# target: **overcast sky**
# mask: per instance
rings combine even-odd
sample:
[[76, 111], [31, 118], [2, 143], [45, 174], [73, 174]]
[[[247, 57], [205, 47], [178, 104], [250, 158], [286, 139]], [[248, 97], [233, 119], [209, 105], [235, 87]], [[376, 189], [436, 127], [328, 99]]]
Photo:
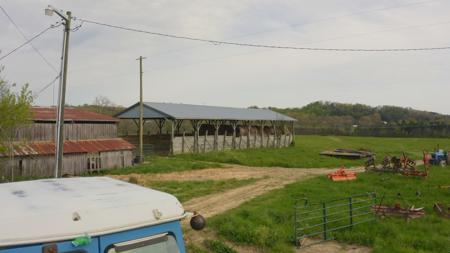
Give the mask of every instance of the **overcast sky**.
[[[252, 48], [220, 45], [173, 39], [118, 30], [75, 21], [74, 26], [83, 25], [71, 35], [70, 46], [67, 103], [76, 104], [90, 103], [99, 95], [105, 96], [117, 104], [128, 106], [137, 101], [139, 96], [139, 73], [137, 57], [144, 56], [144, 100], [151, 101], [246, 107], [251, 105], [285, 107], [297, 107], [319, 100], [378, 105], [397, 105], [450, 114], [450, 50], [415, 52], [326, 52]], [[58, 20], [57, 16], [49, 17], [44, 15], [45, 7], [50, 4], [60, 9], [71, 10], [75, 17], [158, 32], [237, 42], [291, 46], [349, 48], [405, 48], [450, 46], [450, 0], [272, 0], [215, 0], [138, 0], [67, 0], [63, 1], [21, 0], [0, 0], [0, 4], [10, 15], [27, 36], [31, 37]], [[0, 62], [4, 66], [3, 77], [18, 84], [29, 83], [32, 91], [38, 91], [57, 75], [29, 45]], [[62, 26], [45, 33], [33, 43], [55, 67], [59, 68], [62, 38]], [[4, 14], [0, 12], [0, 56], [25, 41]], [[36, 105], [51, 105], [56, 102], [53, 86], [40, 94]]]

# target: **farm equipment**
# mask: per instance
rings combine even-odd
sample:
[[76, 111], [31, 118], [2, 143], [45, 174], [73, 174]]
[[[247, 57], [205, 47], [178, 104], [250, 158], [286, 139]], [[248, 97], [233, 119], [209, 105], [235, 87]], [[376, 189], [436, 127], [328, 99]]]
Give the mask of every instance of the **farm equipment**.
[[336, 149], [332, 151], [324, 151], [319, 154], [322, 155], [335, 157], [353, 159], [359, 159], [363, 158], [372, 157], [374, 154], [372, 152], [365, 150], [361, 149], [359, 150], [343, 149]]
[[444, 204], [440, 203], [435, 203], [434, 205], [434, 209], [438, 215], [445, 218], [450, 219], [450, 206], [447, 206], [447, 208]]
[[328, 174], [328, 178], [332, 180], [333, 181], [346, 181], [358, 179], [355, 172], [345, 170], [345, 168], [343, 167], [332, 173]]
[[[373, 205], [372, 210], [374, 214], [382, 217], [403, 217], [407, 220], [418, 218], [425, 215], [425, 211], [423, 207], [416, 208], [412, 205], [406, 204], [410, 207], [403, 207], [398, 202], [393, 205], [382, 205], [385, 197], [384, 194], [378, 205]], [[397, 193], [397, 199], [402, 200], [405, 204], [405, 201], [400, 193]], [[421, 192], [417, 191], [415, 196], [419, 197]]]
[[421, 177], [425, 178], [429, 175], [427, 166], [424, 171], [420, 171], [416, 169], [412, 170], [404, 170], [400, 173], [405, 176]]
[[413, 219], [418, 218], [424, 215], [425, 215], [425, 211], [423, 207], [419, 208], [415, 208], [414, 206], [408, 207], [407, 208], [401, 207], [401, 205], [397, 203], [398, 204], [392, 205], [394, 206], [380, 205], [376, 205], [372, 206], [372, 210], [373, 210], [375, 214], [384, 217], [403, 217], [407, 219]]
[[425, 165], [439, 165], [443, 167], [447, 165], [449, 161], [448, 152], [438, 148], [432, 153], [424, 152], [424, 156], [423, 160]]
[[380, 166], [375, 165], [375, 157], [371, 157], [366, 161], [365, 166], [365, 170], [368, 172], [397, 173], [399, 173], [406, 176], [428, 177], [428, 170], [423, 171], [419, 171], [416, 167], [416, 162], [408, 157], [404, 152], [401, 157], [391, 156], [386, 156], [383, 160]]

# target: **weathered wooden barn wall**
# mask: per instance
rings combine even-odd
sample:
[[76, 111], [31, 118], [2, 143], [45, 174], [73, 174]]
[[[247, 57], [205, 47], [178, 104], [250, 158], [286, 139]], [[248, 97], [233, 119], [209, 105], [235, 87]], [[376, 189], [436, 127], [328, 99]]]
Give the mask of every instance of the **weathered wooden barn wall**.
[[101, 164], [102, 168], [114, 169], [118, 168], [122, 168], [132, 166], [133, 155], [131, 150], [126, 150], [128, 151], [122, 151], [104, 152], [100, 153]]
[[[170, 152], [170, 138], [171, 136], [166, 134], [163, 134], [159, 135], [143, 135], [144, 153], [146, 155], [152, 155], [156, 154], [161, 155], [168, 155]], [[121, 138], [129, 142], [135, 146], [134, 154], [138, 155], [139, 141], [139, 136], [135, 135], [129, 135], [125, 136], [121, 136]]]
[[207, 135], [199, 136], [198, 143], [198, 150], [196, 150], [195, 143], [195, 136], [178, 136], [174, 137], [173, 146], [173, 150], [174, 154], [191, 153], [203, 153], [213, 151], [219, 151], [235, 149], [260, 148], [273, 147], [288, 147], [292, 142], [292, 134], [284, 134], [275, 137], [274, 135], [267, 135], [263, 136], [259, 135], [240, 136], [235, 138], [235, 143], [233, 149], [233, 136], [219, 135], [217, 139], [217, 149], [215, 149], [215, 139], [214, 135]]
[[[94, 139], [98, 139], [117, 138], [117, 123], [76, 123], [64, 122], [64, 136], [66, 140], [77, 140]], [[40, 141], [51, 141], [55, 140], [55, 133], [56, 123], [45, 123], [35, 122], [28, 126], [19, 129], [16, 136], [16, 140], [21, 141], [25, 140]]]
[[[88, 165], [89, 167], [89, 158], [96, 156], [100, 158], [99, 169], [102, 170], [127, 167], [132, 165], [132, 159], [133, 155], [131, 150], [124, 151], [120, 151], [102, 152], [94, 154], [81, 153], [73, 154], [65, 154], [63, 160], [63, 170], [62, 175], [73, 175], [71, 176], [81, 175], [89, 172]], [[54, 156], [43, 155], [39, 156], [15, 157], [13, 161], [14, 171], [15, 177], [19, 176], [26, 177], [50, 177], [54, 176], [55, 158]], [[5, 159], [0, 162], [0, 177], [10, 178], [11, 174], [11, 168], [9, 160]]]

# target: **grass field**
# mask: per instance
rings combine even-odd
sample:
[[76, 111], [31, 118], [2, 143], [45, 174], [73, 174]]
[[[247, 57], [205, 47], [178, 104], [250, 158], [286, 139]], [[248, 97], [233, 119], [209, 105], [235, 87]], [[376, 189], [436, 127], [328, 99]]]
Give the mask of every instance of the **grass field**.
[[434, 150], [438, 144], [443, 148], [450, 148], [450, 139], [416, 138], [389, 138], [367, 137], [325, 136], [296, 136], [296, 145], [286, 148], [279, 148], [239, 150], [222, 152], [212, 152], [204, 154], [186, 154], [167, 157], [155, 156], [148, 158], [145, 164], [123, 169], [117, 169], [104, 172], [104, 173], [116, 175], [120, 174], [141, 173], [160, 173], [182, 171], [209, 168], [219, 168], [223, 167], [223, 163], [237, 164], [251, 166], [279, 167], [298, 168], [308, 168], [350, 166], [362, 165], [365, 162], [361, 160], [351, 160], [320, 156], [319, 153], [324, 150], [332, 150], [338, 148], [361, 149], [361, 148], [371, 150], [377, 154], [377, 160], [380, 161], [386, 155], [401, 155], [403, 151], [408, 155], [415, 159], [421, 159], [423, 150]]
[[170, 193], [174, 195], [182, 202], [190, 200], [191, 198], [198, 197], [223, 191], [239, 187], [248, 184], [253, 183], [258, 180], [256, 179], [239, 180], [233, 179], [228, 180], [223, 180], [215, 181], [217, 180], [195, 181], [185, 181], [181, 182], [175, 181], [159, 181], [151, 182], [145, 186], [162, 191]]
[[[437, 185], [448, 185], [450, 181], [450, 168], [432, 168], [431, 174], [427, 180], [405, 177], [400, 175], [361, 173], [356, 181], [338, 182], [332, 182], [324, 176], [292, 184], [282, 189], [273, 191], [248, 202], [238, 208], [209, 219], [210, 226], [221, 236], [230, 241], [240, 244], [256, 246], [263, 252], [293, 252], [293, 209], [295, 197], [302, 196], [308, 197], [310, 201], [316, 202], [329, 200], [366, 192], [377, 192], [379, 196], [386, 194], [384, 203], [393, 203], [398, 201], [402, 204], [413, 204], [417, 207], [425, 207], [427, 213], [424, 217], [407, 222], [403, 219], [390, 218], [384, 219], [379, 219], [375, 222], [357, 225], [353, 229], [335, 233], [336, 238], [340, 241], [373, 247], [375, 253], [380, 252], [435, 252], [443, 252], [448, 253], [450, 248], [450, 221], [437, 216], [432, 209], [433, 204], [438, 201], [450, 204], [450, 189], [439, 189]], [[401, 193], [403, 200], [396, 199], [397, 193]], [[416, 196], [416, 192], [421, 192], [420, 196]]]
[[362, 160], [348, 160], [319, 156], [319, 153], [324, 150], [332, 150], [337, 148], [360, 149], [367, 149], [376, 153], [379, 161], [386, 155], [401, 155], [403, 151], [408, 155], [415, 159], [421, 159], [423, 150], [433, 151], [438, 144], [443, 148], [450, 148], [450, 139], [414, 138], [391, 138], [369, 137], [324, 136], [296, 136], [296, 145], [292, 147], [276, 149], [272, 148], [266, 149], [258, 149], [242, 150], [222, 152], [215, 152], [204, 154], [199, 154], [179, 155], [178, 158], [188, 161], [202, 161], [238, 164], [252, 166], [260, 166], [300, 168], [335, 167], [342, 165], [350, 166], [363, 164]]
[[174, 156], [170, 157], [160, 156], [153, 156], [148, 158], [144, 164], [138, 165], [131, 167], [104, 171], [104, 173], [114, 175], [122, 175], [134, 173], [144, 174], [149, 173], [160, 173], [181, 171], [202, 169], [209, 168], [220, 168], [224, 166], [215, 162], [197, 161], [191, 159], [187, 159], [183, 157]]

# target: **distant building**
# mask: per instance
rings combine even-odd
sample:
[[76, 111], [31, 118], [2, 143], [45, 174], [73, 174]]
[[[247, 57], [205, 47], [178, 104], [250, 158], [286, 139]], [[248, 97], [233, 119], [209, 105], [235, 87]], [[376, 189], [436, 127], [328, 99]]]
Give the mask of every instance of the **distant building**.
[[[132, 165], [132, 151], [135, 147], [128, 142], [122, 139], [117, 137], [117, 127], [118, 121], [116, 118], [106, 115], [74, 108], [66, 108], [64, 120], [64, 154], [62, 175], [79, 175], [84, 173], [106, 169], [127, 167]], [[55, 161], [56, 107], [32, 107], [33, 121], [31, 124], [18, 130], [16, 137], [13, 165], [14, 169], [14, 175], [18, 176], [35, 177], [48, 177], [54, 175]], [[0, 175], [8, 177], [11, 175], [11, 165], [8, 159], [2, 159], [4, 160], [0, 166]], [[0, 154], [0, 158], [7, 158], [8, 154]]]
[[[144, 130], [145, 136], [143, 137], [144, 155], [148, 155], [153, 153], [164, 154], [199, 153], [237, 149], [264, 148], [281, 148], [294, 144], [294, 125], [295, 119], [283, 114], [268, 109], [250, 108], [239, 108], [184, 104], [164, 103], [144, 102], [143, 107]], [[123, 120], [134, 120], [138, 126], [140, 112], [138, 102], [118, 114], [116, 117]], [[139, 142], [137, 135], [122, 136], [138, 147]], [[156, 125], [156, 131], [151, 131], [149, 123]]]

